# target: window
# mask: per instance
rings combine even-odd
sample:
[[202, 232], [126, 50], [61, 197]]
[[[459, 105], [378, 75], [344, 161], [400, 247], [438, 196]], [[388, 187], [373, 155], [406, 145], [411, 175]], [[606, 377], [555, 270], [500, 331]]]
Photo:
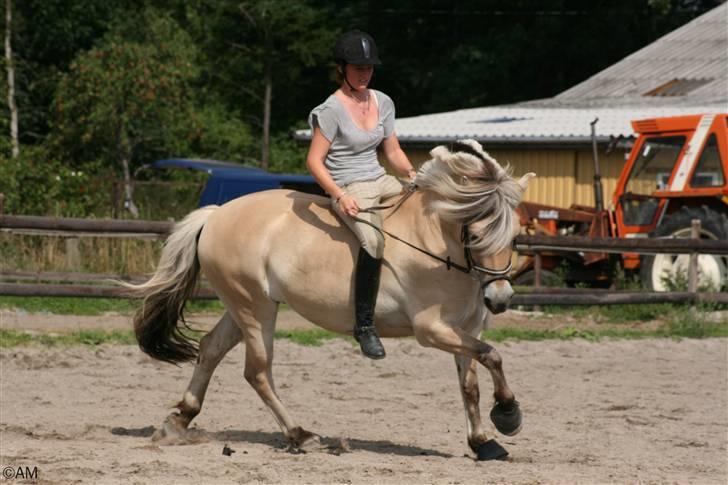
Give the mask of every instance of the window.
[[715, 133], [710, 136], [704, 148], [690, 182], [690, 186], [695, 188], [706, 187], [719, 187], [724, 185], [725, 178], [723, 173], [721, 160]]
[[634, 164], [623, 193], [620, 198], [625, 224], [630, 225], [647, 225], [651, 224], [657, 212], [658, 202], [652, 195], [656, 190], [665, 190], [667, 186], [674, 167], [685, 143], [686, 138], [681, 136], [647, 138], [642, 145], [638, 156]]

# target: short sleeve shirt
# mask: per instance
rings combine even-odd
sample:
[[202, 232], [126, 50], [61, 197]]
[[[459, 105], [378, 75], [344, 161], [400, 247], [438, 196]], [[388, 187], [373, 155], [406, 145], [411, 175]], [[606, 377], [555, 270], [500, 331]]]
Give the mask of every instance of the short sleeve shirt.
[[383, 139], [389, 137], [394, 131], [395, 109], [394, 104], [390, 97], [378, 90], [370, 90], [376, 98], [379, 112], [379, 120], [374, 130], [364, 130], [357, 126], [338, 97], [332, 94], [323, 103], [312, 110], [308, 120], [312, 131], [317, 126], [322, 134], [331, 144], [325, 164], [335, 182], [340, 186], [345, 186], [351, 183], [373, 180], [385, 174], [385, 170], [379, 163], [376, 150]]

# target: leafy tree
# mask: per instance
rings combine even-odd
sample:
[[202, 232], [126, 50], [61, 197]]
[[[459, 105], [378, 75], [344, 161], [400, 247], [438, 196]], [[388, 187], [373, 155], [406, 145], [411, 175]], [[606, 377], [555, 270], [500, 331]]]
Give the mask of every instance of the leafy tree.
[[125, 0], [121, 2], [110, 2], [106, 0], [23, 0], [14, 2], [12, 42], [16, 67], [16, 90], [20, 121], [20, 144], [41, 144], [48, 133], [52, 115], [49, 111], [61, 75], [68, 70], [70, 62], [81, 51], [89, 49], [107, 32], [111, 25], [127, 16], [127, 12], [138, 12], [145, 0]]
[[53, 135], [55, 146], [66, 159], [85, 160], [111, 159], [115, 161], [123, 174], [127, 209], [135, 216], [139, 213], [133, 202], [131, 179], [134, 156], [140, 153], [171, 152], [183, 153], [190, 144], [200, 138], [202, 129], [191, 102], [189, 87], [197, 73], [194, 62], [195, 48], [186, 34], [175, 22], [150, 10], [144, 14], [142, 30], [148, 37], [144, 43], [127, 39], [122, 30], [109, 32], [100, 46], [80, 54], [72, 64], [69, 73], [62, 78], [55, 100], [56, 122]]
[[[311, 104], [306, 88], [310, 83], [300, 84], [304, 71], [320, 64], [322, 60], [330, 57], [331, 48], [338, 32], [328, 21], [332, 14], [331, 8], [314, 6], [314, 2], [304, 1], [291, 2], [287, 0], [253, 0], [241, 2], [237, 1], [225, 1], [216, 13], [216, 23], [210, 28], [221, 35], [209, 40], [207, 56], [216, 67], [208, 72], [216, 82], [219, 89], [234, 103], [244, 107], [250, 121], [261, 128], [261, 147], [260, 164], [266, 170], [270, 164], [270, 145], [272, 126], [277, 118], [291, 120], [291, 105], [300, 106], [302, 102]], [[306, 110], [295, 113], [294, 119], [305, 117]], [[279, 129], [288, 130], [290, 124], [278, 123]], [[319, 84], [326, 78], [318, 75], [314, 81]]]

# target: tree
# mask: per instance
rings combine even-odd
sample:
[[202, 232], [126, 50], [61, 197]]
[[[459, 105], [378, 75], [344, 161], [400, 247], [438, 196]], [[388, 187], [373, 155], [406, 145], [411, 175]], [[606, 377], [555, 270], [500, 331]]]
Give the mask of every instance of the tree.
[[10, 114], [10, 127], [11, 149], [11, 156], [16, 159], [19, 154], [18, 129], [18, 113], [15, 96], [15, 74], [13, 60], [11, 39], [12, 35], [12, 0], [6, 0], [6, 18], [5, 41], [5, 59], [7, 75], [7, 91], [8, 107]]
[[87, 160], [112, 159], [123, 172], [125, 205], [134, 216], [138, 217], [138, 210], [133, 202], [132, 173], [134, 156], [141, 151], [148, 153], [183, 150], [199, 138], [201, 131], [193, 106], [189, 88], [197, 73], [194, 62], [196, 50], [186, 33], [170, 18], [149, 10], [141, 16], [142, 25], [135, 28], [147, 38], [138, 40], [123, 26], [107, 34], [100, 45], [77, 56], [66, 75], [61, 80], [54, 102], [56, 121], [53, 131], [53, 143], [58, 152], [70, 160]]
[[301, 96], [300, 86], [296, 84], [302, 70], [330, 57], [331, 48], [338, 31], [330, 27], [325, 19], [331, 14], [328, 8], [315, 7], [305, 1], [291, 2], [287, 0], [255, 0], [236, 4], [238, 24], [240, 20], [244, 21], [243, 28], [239, 25], [228, 26], [224, 31], [234, 33], [226, 46], [231, 52], [231, 64], [227, 69], [231, 76], [244, 82], [246, 95], [253, 98], [260, 107], [262, 116], [258, 120], [262, 133], [260, 165], [265, 169], [269, 169], [270, 157], [271, 123], [274, 115], [272, 107], [275, 87], [289, 83], [292, 97]]

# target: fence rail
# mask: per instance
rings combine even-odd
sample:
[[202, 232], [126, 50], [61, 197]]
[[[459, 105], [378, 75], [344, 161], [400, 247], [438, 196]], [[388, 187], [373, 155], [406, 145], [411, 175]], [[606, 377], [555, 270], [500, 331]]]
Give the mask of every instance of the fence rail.
[[[534, 254], [538, 259], [540, 252], [587, 252], [656, 254], [660, 253], [679, 254], [691, 254], [694, 266], [697, 254], [728, 255], [728, 241], [680, 238], [651, 239], [647, 238], [611, 238], [561, 237], [520, 235], [514, 240], [518, 252]], [[164, 221], [58, 218], [4, 215], [0, 214], [0, 230], [12, 232], [71, 236], [138, 237], [165, 237], [172, 229], [175, 223]], [[677, 303], [713, 302], [728, 303], [728, 293], [668, 292], [639, 292], [592, 290], [579, 290], [564, 288], [534, 288], [531, 292], [514, 294], [512, 305], [570, 305], [635, 304], [664, 302]], [[125, 279], [138, 281], [138, 277], [107, 275], [93, 275], [85, 273], [55, 273], [3, 272], [0, 276], [0, 295], [27, 296], [74, 296], [116, 298], [125, 298], [124, 290], [117, 287], [76, 283], [112, 279]], [[193, 298], [208, 299], [216, 298], [210, 288], [200, 288]], [[17, 281], [29, 280], [35, 283], [11, 283], [6, 281]], [[64, 281], [71, 284], [57, 284]]]

